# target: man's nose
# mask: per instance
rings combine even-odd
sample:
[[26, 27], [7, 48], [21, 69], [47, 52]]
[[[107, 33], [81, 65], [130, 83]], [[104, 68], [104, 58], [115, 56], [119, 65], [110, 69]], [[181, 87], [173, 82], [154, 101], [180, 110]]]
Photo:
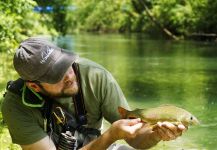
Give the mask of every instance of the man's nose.
[[67, 71], [67, 72], [65, 76], [64, 81], [66, 82], [73, 79], [75, 76], [74, 72], [72, 71], [74, 70], [71, 70]]

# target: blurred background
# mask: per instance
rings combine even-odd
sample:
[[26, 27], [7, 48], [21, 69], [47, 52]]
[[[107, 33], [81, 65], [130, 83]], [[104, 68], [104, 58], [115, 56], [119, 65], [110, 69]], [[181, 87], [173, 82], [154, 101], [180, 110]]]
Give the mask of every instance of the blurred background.
[[[216, 43], [217, 33], [217, 1], [207, 0], [34, 0], [2, 0], [0, 3], [0, 64], [0, 107], [2, 102], [6, 84], [10, 80], [14, 80], [19, 77], [13, 68], [12, 59], [16, 48], [21, 41], [32, 36], [43, 36], [49, 38], [61, 47], [77, 53], [82, 57], [85, 57], [95, 61], [103, 66], [110, 71], [118, 82], [132, 108], [145, 108], [158, 106], [162, 104], [172, 104], [186, 109], [193, 113], [202, 123], [198, 126], [193, 126], [181, 137], [173, 141], [167, 142], [161, 142], [151, 149], [169, 149], [186, 150], [190, 149], [209, 150], [216, 149], [217, 143], [217, 51]], [[11, 139], [0, 111], [0, 150], [20, 150], [19, 146], [11, 143]], [[109, 124], [105, 122], [106, 128]]]

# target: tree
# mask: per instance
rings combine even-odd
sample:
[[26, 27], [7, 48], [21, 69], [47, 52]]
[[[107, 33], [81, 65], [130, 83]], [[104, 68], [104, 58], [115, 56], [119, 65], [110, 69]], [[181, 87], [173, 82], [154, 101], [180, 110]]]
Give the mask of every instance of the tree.
[[0, 51], [9, 51], [7, 52], [13, 51], [18, 44], [19, 42], [23, 40], [29, 36], [34, 36], [40, 34], [52, 33], [55, 34], [55, 30], [49, 29], [43, 24], [43, 20], [40, 16], [40, 15], [33, 12], [33, 7], [37, 5], [34, 1], [30, 0], [6, 0], [4, 1], [0, 1], [0, 20], [1, 18], [0, 25], [0, 37], [1, 41], [0, 46]]

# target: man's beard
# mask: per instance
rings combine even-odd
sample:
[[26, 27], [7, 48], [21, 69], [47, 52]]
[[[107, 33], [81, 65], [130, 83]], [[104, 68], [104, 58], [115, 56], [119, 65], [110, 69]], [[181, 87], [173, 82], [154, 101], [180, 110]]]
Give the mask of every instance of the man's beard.
[[72, 93], [66, 93], [64, 92], [64, 88], [62, 89], [60, 93], [56, 93], [54, 94], [49, 92], [39, 83], [40, 84], [36, 84], [41, 88], [41, 91], [40, 91], [43, 95], [53, 98], [64, 98], [71, 97], [77, 94], [78, 93], [78, 89], [77, 89]]

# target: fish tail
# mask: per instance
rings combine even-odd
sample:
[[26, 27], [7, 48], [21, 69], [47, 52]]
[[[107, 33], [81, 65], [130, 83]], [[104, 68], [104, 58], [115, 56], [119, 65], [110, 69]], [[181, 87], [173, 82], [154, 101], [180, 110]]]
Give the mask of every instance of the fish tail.
[[120, 112], [121, 118], [126, 119], [127, 117], [127, 113], [128, 111], [124, 108], [120, 106], [119, 105], [118, 110], [119, 114]]

